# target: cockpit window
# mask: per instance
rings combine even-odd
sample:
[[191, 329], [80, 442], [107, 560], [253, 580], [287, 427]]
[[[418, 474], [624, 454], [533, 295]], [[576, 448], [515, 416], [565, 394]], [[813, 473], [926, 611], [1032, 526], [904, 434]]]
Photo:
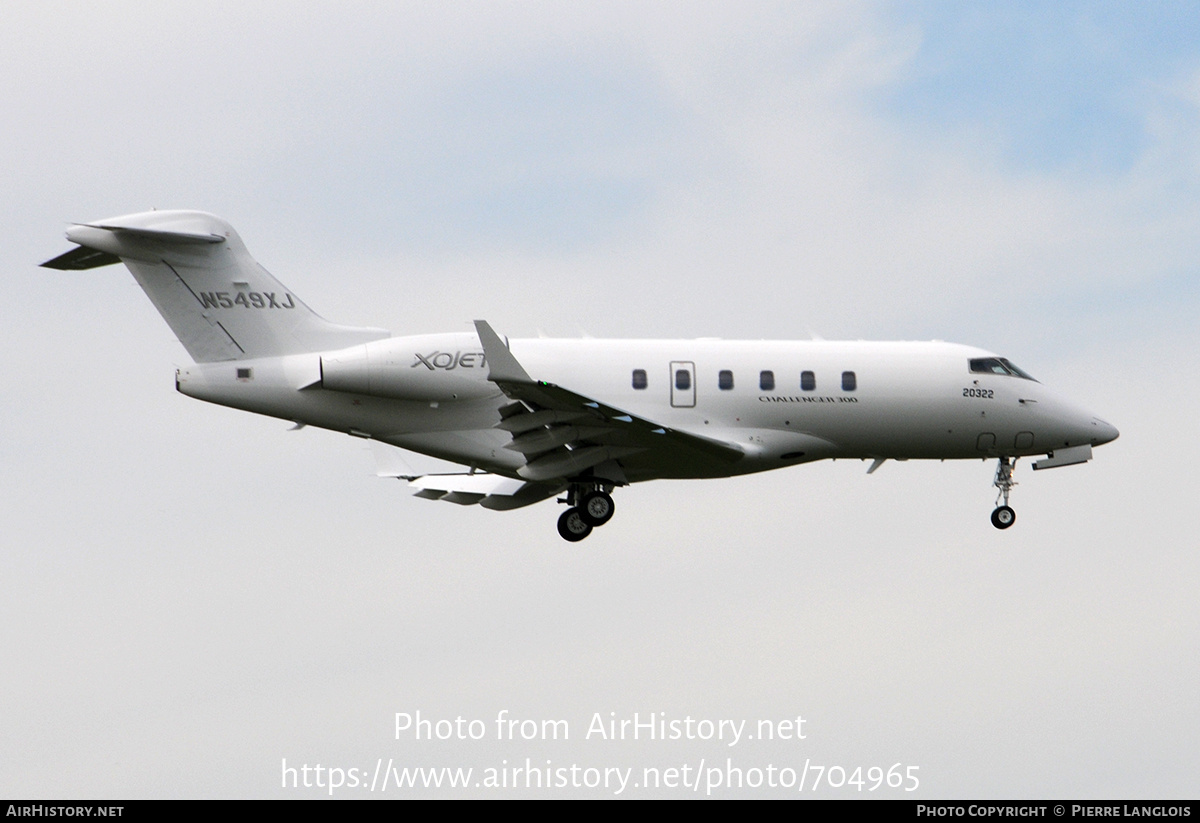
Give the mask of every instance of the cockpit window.
[[980, 358], [970, 359], [969, 364], [971, 373], [997, 374], [1013, 376], [1038, 382], [1033, 377], [1016, 366], [1006, 358], [987, 357], [989, 358]]
[[1036, 382], [1039, 382], [1030, 375], [1005, 358], [1000, 358], [1000, 361], [1016, 376]]

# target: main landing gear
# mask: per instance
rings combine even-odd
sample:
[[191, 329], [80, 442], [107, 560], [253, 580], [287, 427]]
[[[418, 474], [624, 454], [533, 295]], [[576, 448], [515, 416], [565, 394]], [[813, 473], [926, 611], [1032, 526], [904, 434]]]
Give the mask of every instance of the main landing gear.
[[567, 498], [559, 500], [568, 503], [570, 507], [558, 519], [558, 531], [563, 538], [571, 542], [577, 542], [587, 537], [595, 527], [602, 526], [611, 519], [615, 511], [615, 505], [610, 493], [612, 486], [603, 487], [577, 484], [571, 486]]
[[1016, 516], [1014, 510], [1008, 505], [1011, 488], [1018, 484], [1012, 478], [1016, 462], [1016, 458], [1000, 457], [993, 485], [999, 489], [996, 503], [1000, 504], [1002, 499], [1003, 504], [996, 507], [991, 515], [991, 522], [994, 527], [1001, 530], [1009, 528], [1015, 522]]

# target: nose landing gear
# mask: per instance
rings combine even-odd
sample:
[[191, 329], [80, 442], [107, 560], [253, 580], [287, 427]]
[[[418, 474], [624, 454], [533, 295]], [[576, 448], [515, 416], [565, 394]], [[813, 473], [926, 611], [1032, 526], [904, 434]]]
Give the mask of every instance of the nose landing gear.
[[1016, 516], [1014, 510], [1008, 505], [1011, 488], [1018, 484], [1012, 478], [1016, 460], [1005, 457], [1000, 457], [993, 485], [999, 489], [996, 503], [1000, 504], [1003, 500], [1002, 505], [998, 505], [991, 514], [991, 522], [994, 527], [1001, 530], [1009, 528], [1015, 522]]
[[570, 488], [567, 498], [559, 501], [568, 503], [570, 507], [558, 519], [558, 531], [563, 538], [571, 542], [578, 542], [589, 536], [593, 529], [607, 523], [615, 512], [615, 504], [609, 492], [612, 487], [589, 486], [577, 484]]

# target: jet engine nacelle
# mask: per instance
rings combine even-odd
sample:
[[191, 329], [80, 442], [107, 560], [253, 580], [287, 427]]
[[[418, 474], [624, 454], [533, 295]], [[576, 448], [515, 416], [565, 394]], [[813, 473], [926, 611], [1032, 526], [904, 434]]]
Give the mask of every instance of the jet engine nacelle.
[[396, 399], [422, 401], [450, 401], [487, 397], [500, 393], [494, 384], [487, 381], [487, 366], [485, 354], [477, 336], [468, 334], [449, 334], [385, 339], [321, 355], [322, 386], [330, 390]]

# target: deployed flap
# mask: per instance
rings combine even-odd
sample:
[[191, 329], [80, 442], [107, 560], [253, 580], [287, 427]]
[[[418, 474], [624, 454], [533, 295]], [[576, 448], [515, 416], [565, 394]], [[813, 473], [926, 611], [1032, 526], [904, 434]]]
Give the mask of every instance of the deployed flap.
[[[745, 456], [743, 450], [733, 444], [671, 429], [550, 383], [532, 379], [487, 322], [477, 319], [476, 326], [489, 368], [489, 377], [508, 397], [522, 402], [497, 427], [517, 434], [509, 448], [524, 455], [527, 463], [517, 473], [533, 482], [593, 475], [617, 484], [657, 476], [697, 476], [728, 472], [728, 466]], [[615, 463], [624, 470], [605, 473], [604, 466]]]
[[461, 505], [477, 505], [494, 510], [509, 510], [533, 504], [556, 494], [566, 487], [562, 484], [550, 484], [525, 481], [484, 472], [473, 473], [433, 474], [412, 478], [409, 487], [415, 490], [415, 495], [423, 498], [455, 503]]
[[416, 490], [433, 490], [445, 493], [453, 492], [470, 493], [483, 495], [494, 494], [512, 495], [526, 485], [525, 481], [484, 472], [478, 472], [473, 474], [463, 473], [424, 475], [412, 479], [408, 486]]

